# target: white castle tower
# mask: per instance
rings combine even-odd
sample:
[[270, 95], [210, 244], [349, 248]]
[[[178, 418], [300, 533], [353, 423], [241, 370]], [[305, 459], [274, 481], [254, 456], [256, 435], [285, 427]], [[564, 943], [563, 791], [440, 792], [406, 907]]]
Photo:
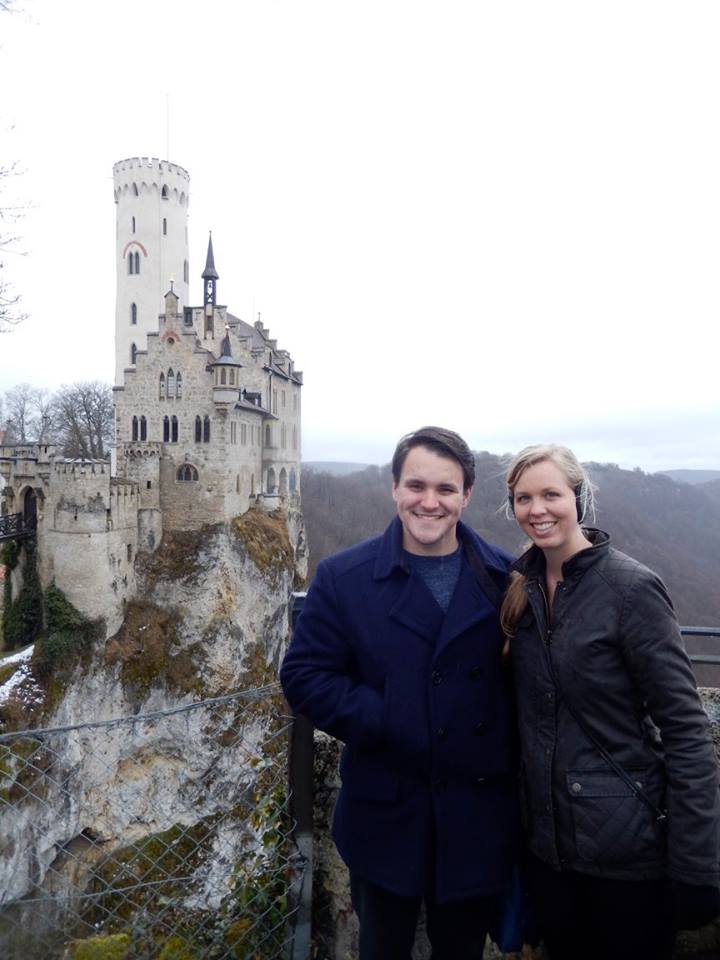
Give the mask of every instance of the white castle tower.
[[164, 310], [164, 297], [172, 285], [182, 307], [188, 305], [189, 266], [188, 261], [188, 235], [189, 173], [179, 165], [153, 158], [137, 157], [120, 161], [113, 166], [114, 193], [116, 208], [116, 306], [115, 381], [117, 385], [123, 385], [123, 369], [134, 366], [136, 351], [145, 350], [147, 333], [157, 330], [158, 314]]

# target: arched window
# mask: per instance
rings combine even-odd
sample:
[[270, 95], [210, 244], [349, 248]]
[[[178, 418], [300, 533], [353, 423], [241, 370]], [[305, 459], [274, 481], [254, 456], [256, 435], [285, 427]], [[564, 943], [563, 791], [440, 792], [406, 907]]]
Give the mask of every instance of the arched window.
[[134, 234], [136, 231], [136, 219], [134, 215], [132, 218], [132, 233]]
[[165, 377], [164, 373], [161, 372], [159, 376], [159, 399], [164, 401], [166, 394]]
[[163, 442], [169, 442], [170, 438], [170, 421], [168, 416], [163, 417]]
[[297, 450], [297, 426], [294, 425], [292, 429], [292, 446], [293, 450]]
[[269, 468], [267, 472], [267, 493], [272, 494], [277, 493], [277, 485], [276, 476], [275, 472], [273, 468]]
[[128, 253], [127, 263], [128, 261], [128, 274], [132, 275], [134, 272], [134, 256], [132, 251]]
[[132, 188], [133, 194], [134, 196], [138, 196], [138, 191], [137, 184], [135, 183], [133, 183]]
[[169, 368], [167, 376], [167, 397], [169, 400], [174, 398], [175, 394], [175, 377], [172, 368]]
[[203, 421], [203, 442], [208, 443], [210, 440], [210, 418], [206, 415]]
[[132, 441], [138, 441], [138, 420], [137, 416], [133, 416], [132, 421]]
[[167, 235], [167, 218], [163, 218], [163, 235]]
[[131, 365], [136, 365], [137, 348], [134, 342], [131, 344], [130, 355], [130, 361]]
[[269, 448], [271, 445], [271, 430], [269, 425], [266, 425], [265, 430], [265, 446]]
[[198, 414], [195, 419], [195, 442], [199, 444], [202, 440], [202, 423], [201, 418]]
[[254, 472], [252, 475], [251, 473], [250, 495], [253, 496], [255, 495], [255, 477]]
[[279, 485], [279, 492], [281, 496], [287, 496], [287, 473], [284, 467], [280, 470]]
[[295, 494], [297, 489], [297, 485], [296, 472], [294, 468], [290, 470], [289, 481], [289, 488], [291, 494]]
[[130, 313], [131, 317], [131, 325], [137, 325], [137, 306], [136, 302], [131, 304], [131, 309]]
[[227, 375], [225, 366], [224, 368], [223, 366], [220, 371], [220, 383], [223, 385], [227, 384], [226, 383]]
[[167, 200], [168, 198], [168, 190], [166, 185], [163, 185], [161, 192], [161, 195], [162, 199]]
[[230, 368], [229, 373], [229, 384], [234, 386], [235, 384], [235, 372], [234, 368]]
[[198, 472], [196, 468], [189, 464], [184, 464], [177, 470], [176, 477], [178, 482], [192, 482], [198, 480]]
[[175, 393], [176, 399], [182, 399], [182, 376], [180, 372], [178, 372], [176, 378], [176, 384]]
[[189, 283], [189, 268], [188, 261], [185, 259], [183, 267], [183, 278], [185, 283]]
[[140, 252], [136, 251], [133, 256], [134, 256], [134, 273], [139, 275], [140, 271], [140, 258], [139, 253]]
[[173, 415], [171, 419], [171, 442], [178, 443], [178, 418]]
[[236, 476], [236, 492], [239, 493], [240, 489], [240, 477], [238, 473]]
[[147, 421], [144, 415], [140, 417], [140, 440], [143, 441], [147, 440]]

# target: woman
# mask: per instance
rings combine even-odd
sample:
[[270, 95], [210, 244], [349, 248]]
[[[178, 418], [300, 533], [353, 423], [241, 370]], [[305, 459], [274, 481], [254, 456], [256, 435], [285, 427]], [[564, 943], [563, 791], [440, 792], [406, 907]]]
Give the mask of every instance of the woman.
[[608, 534], [581, 525], [593, 505], [592, 486], [572, 451], [554, 444], [524, 448], [511, 463], [506, 477], [510, 510], [533, 544], [517, 562], [502, 610], [503, 627], [509, 639], [517, 696], [522, 756], [522, 792], [529, 853], [528, 881], [538, 925], [551, 960], [662, 960], [671, 956], [676, 929], [700, 927], [720, 913], [718, 864], [720, 811], [717, 762], [706, 719], [667, 592], [655, 573], [610, 546]]

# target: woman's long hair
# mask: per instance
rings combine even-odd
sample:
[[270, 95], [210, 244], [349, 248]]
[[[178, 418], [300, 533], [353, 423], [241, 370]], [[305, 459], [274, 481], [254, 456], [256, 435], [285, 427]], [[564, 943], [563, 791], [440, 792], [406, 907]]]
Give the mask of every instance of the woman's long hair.
[[[576, 493], [580, 514], [583, 519], [589, 515], [594, 515], [594, 497], [593, 486], [586, 471], [572, 451], [565, 446], [554, 444], [538, 444], [524, 447], [511, 461], [506, 472], [506, 481], [508, 498], [506, 508], [508, 514], [513, 515], [512, 500], [515, 487], [526, 469], [544, 461], [551, 461], [559, 467], [568, 483]], [[511, 575], [503, 601], [500, 616], [502, 630], [508, 640], [514, 635], [516, 625], [527, 605], [527, 596], [525, 588], [526, 577], [515, 570]]]

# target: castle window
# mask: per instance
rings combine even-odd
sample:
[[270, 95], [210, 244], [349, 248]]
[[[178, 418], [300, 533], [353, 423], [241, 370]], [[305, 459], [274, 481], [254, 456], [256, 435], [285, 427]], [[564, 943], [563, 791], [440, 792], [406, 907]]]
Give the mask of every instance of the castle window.
[[175, 393], [176, 399], [182, 399], [182, 376], [179, 371], [176, 377], [176, 386]]
[[203, 442], [207, 443], [210, 442], [210, 418], [206, 415], [203, 421]]
[[240, 474], [236, 475], [236, 492], [239, 493], [240, 487], [240, 477], [239, 475]]
[[170, 421], [168, 416], [165, 416], [163, 420], [163, 442], [168, 443], [170, 440]]
[[247, 426], [245, 423], [241, 423], [241, 445], [247, 445]]
[[183, 267], [183, 278], [185, 283], [189, 283], [189, 268], [188, 261], [185, 259]]
[[195, 419], [195, 442], [199, 444], [202, 440], [202, 422], [199, 414]]
[[131, 325], [137, 325], [137, 304], [132, 302], [131, 307], [131, 317], [130, 319]]
[[132, 187], [132, 191], [134, 196], [138, 196], [139, 194], [138, 190], [137, 185], [136, 183], [133, 183]]
[[223, 385], [227, 384], [226, 383], [226, 371], [225, 367], [222, 367], [220, 371], [220, 383]]
[[265, 430], [265, 446], [269, 448], [271, 445], [271, 429], [269, 425], [266, 425]]
[[171, 442], [178, 443], [178, 418], [173, 415], [171, 419]]
[[127, 561], [131, 563], [132, 559], [133, 551], [132, 544], [127, 544]]
[[167, 235], [167, 218], [163, 218], [163, 236]]
[[152, 481], [148, 480], [147, 482], [146, 480], [146, 489], [151, 489], [152, 487]]
[[134, 234], [136, 231], [136, 219], [133, 215], [132, 220], [132, 233]]
[[134, 272], [134, 256], [132, 250], [128, 255], [128, 260], [127, 258], [128, 266], [128, 274], [132, 275]]
[[162, 371], [159, 376], [159, 399], [164, 401], [166, 394], [166, 387], [165, 376]]
[[133, 255], [134, 257], [134, 273], [139, 275], [140, 271], [140, 259], [139, 252], [136, 251]]
[[161, 195], [162, 199], [167, 200], [168, 198], [168, 190], [166, 185], [163, 185], [161, 192]]
[[273, 468], [269, 468], [267, 472], [266, 485], [268, 494], [273, 494], [277, 492], [277, 483], [276, 476], [275, 472]]
[[138, 419], [136, 415], [132, 419], [132, 440], [137, 442], [138, 438]]
[[176, 478], [178, 482], [192, 482], [198, 480], [198, 472], [195, 467], [189, 464], [183, 464], [177, 471]]
[[251, 476], [250, 495], [253, 496], [255, 495], [255, 477], [254, 472]]
[[295, 495], [297, 488], [296, 472], [295, 469], [291, 469], [289, 477], [289, 485], [290, 493]]
[[293, 397], [293, 408], [296, 412], [297, 411], [298, 405], [298, 394], [294, 392]]
[[293, 450], [297, 450], [297, 427], [294, 425], [292, 429], [292, 446]]
[[147, 441], [147, 421], [144, 415], [140, 417], [140, 441]]
[[281, 394], [281, 400], [283, 409], [286, 405], [286, 391], [282, 389]]
[[277, 389], [273, 389], [272, 394], [272, 412], [277, 415], [278, 407], [278, 393]]
[[172, 368], [169, 368], [167, 376], [167, 399], [169, 400], [174, 398], [175, 394], [175, 377]]
[[137, 351], [137, 347], [135, 343], [132, 343], [130, 351], [130, 361], [131, 365], [135, 365], [136, 363]]
[[282, 449], [285, 449], [287, 445], [287, 433], [286, 426], [284, 423], [281, 428], [281, 443]]
[[236, 424], [231, 422], [230, 427], [230, 440], [231, 444], [235, 444], [237, 439], [236, 432]]
[[231, 368], [229, 372], [229, 381], [230, 385], [235, 385], [235, 372], [234, 368]]

